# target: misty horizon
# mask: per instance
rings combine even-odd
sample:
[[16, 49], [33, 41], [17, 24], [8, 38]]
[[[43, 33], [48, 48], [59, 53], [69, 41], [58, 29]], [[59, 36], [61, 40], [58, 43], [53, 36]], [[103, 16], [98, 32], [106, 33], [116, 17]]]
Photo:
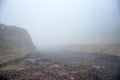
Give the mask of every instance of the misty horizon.
[[64, 45], [77, 44], [120, 44], [120, 36], [119, 38], [120, 30], [120, 11], [119, 0], [99, 0], [101, 1], [95, 0], [63, 0], [59, 1], [53, 0], [44, 0], [46, 1], [38, 0], [35, 1], [31, 0], [10, 0], [12, 1], [6, 0], [1, 0], [0, 3], [0, 23], [8, 25], [12, 25], [24, 28], [29, 32], [35, 45], [39, 47], [48, 46]]
[[120, 80], [120, 0], [0, 0], [0, 80]]

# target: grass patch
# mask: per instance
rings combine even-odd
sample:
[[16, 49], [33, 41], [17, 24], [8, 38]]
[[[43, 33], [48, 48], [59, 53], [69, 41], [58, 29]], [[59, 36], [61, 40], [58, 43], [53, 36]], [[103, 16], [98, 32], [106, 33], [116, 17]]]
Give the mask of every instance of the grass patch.
[[21, 62], [19, 63], [15, 63], [17, 64], [10, 65], [3, 67], [0, 68], [0, 71], [4, 71], [15, 70], [21, 68], [25, 68], [26, 66], [25, 62]]
[[10, 60], [14, 60], [15, 59], [24, 57], [26, 54], [8, 54], [6, 55], [0, 56], [0, 64], [10, 61]]
[[48, 67], [51, 69], [56, 68], [58, 68], [61, 66], [58, 64], [54, 64]]
[[80, 52], [91, 53], [103, 53], [113, 55], [120, 56], [120, 46], [108, 45], [69, 45], [71, 46], [66, 46], [66, 49], [72, 51]]

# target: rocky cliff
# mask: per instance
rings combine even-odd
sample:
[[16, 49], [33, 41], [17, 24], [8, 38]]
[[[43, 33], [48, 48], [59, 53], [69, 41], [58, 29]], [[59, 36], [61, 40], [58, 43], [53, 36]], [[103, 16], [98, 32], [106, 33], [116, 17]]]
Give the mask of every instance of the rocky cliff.
[[35, 50], [35, 47], [33, 43], [32, 42], [31, 38], [29, 34], [25, 29], [13, 26], [3, 25], [5, 24], [0, 24], [0, 55], [9, 54], [16, 53], [14, 54], [19, 53], [27, 53], [32, 51]]

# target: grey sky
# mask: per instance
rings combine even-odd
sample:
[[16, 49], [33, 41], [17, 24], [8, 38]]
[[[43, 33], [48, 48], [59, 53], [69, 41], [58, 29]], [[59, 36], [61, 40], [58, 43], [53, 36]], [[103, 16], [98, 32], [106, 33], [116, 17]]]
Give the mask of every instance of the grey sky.
[[34, 43], [39, 46], [48, 45], [54, 45], [73, 44], [85, 44], [90, 43], [88, 44], [109, 43], [120, 43], [120, 5], [120, 1], [118, 0], [1, 0], [0, 3], [0, 23], [2, 23], [10, 25], [15, 25], [27, 29], [31, 35]]

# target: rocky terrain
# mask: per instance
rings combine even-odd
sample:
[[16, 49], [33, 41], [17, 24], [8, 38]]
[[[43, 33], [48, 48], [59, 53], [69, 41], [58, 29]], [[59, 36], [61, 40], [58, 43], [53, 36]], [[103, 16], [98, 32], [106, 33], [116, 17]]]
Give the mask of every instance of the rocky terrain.
[[81, 45], [71, 45], [52, 49], [48, 49], [37, 51], [35, 51], [36, 49], [34, 45], [33, 44], [28, 32], [24, 29], [13, 26], [9, 26], [1, 24], [0, 25], [0, 80], [120, 80], [120, 46], [116, 45], [113, 46], [109, 45], [110, 46], [102, 45], [97, 46], [85, 45], [79, 46]]
[[[120, 57], [107, 54], [99, 53], [93, 53], [89, 54], [87, 53], [73, 52], [61, 49], [57, 51], [53, 51], [37, 52], [31, 53], [27, 55], [23, 58], [20, 59], [22, 60], [15, 60], [6, 64], [1, 65], [4, 69], [4, 70], [0, 72], [0, 79], [3, 80], [120, 80]], [[12, 69], [12, 68], [8, 70], [8, 68], [6, 71], [5, 66], [8, 65], [13, 65], [13, 68], [16, 63], [19, 63], [23, 66], [17, 66], [17, 68], [16, 69]]]

